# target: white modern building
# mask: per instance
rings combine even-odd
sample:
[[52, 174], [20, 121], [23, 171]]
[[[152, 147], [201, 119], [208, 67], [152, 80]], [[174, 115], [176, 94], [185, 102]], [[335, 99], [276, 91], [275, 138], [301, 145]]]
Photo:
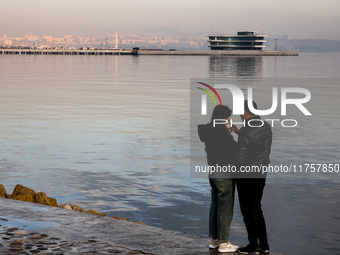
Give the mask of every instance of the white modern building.
[[255, 31], [240, 31], [235, 35], [208, 35], [209, 39], [208, 41], [210, 44], [208, 47], [212, 50], [261, 50], [265, 47], [262, 43], [267, 42], [263, 39], [268, 35], [259, 34]]

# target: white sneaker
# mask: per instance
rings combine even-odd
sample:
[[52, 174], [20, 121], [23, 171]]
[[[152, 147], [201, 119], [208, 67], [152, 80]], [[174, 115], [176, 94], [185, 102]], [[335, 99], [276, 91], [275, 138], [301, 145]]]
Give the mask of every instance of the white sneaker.
[[227, 243], [220, 243], [219, 247], [218, 252], [236, 252], [239, 247], [240, 246], [234, 245], [233, 245], [229, 242]]
[[212, 239], [209, 245], [209, 249], [210, 248], [214, 249], [220, 246], [219, 245], [218, 239], [214, 240]]

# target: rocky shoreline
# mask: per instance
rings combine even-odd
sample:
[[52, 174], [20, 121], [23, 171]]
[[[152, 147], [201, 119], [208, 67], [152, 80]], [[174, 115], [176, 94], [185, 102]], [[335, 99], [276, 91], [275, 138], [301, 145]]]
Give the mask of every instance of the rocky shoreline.
[[[100, 213], [92, 209], [86, 211], [85, 209], [77, 205], [69, 204], [69, 203], [58, 205], [56, 198], [49, 197], [43, 192], [35, 192], [34, 190], [24, 186], [20, 184], [17, 184], [14, 189], [12, 194], [7, 194], [6, 190], [4, 185], [0, 184], [0, 197], [17, 200], [35, 203], [58, 207], [70, 210], [77, 211], [85, 213], [89, 213], [102, 216], [107, 216], [103, 213]], [[129, 221], [128, 219], [118, 216], [114, 216], [110, 218], [112, 218], [120, 220]], [[144, 225], [146, 224], [140, 221], [136, 221], [135, 223]]]

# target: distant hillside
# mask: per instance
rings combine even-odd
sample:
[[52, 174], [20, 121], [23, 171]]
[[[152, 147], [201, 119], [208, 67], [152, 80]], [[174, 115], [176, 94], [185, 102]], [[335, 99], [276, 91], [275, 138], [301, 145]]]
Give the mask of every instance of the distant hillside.
[[[290, 50], [288, 51], [296, 50], [302, 52], [335, 52], [340, 51], [340, 40], [336, 40], [316, 39], [286, 39], [278, 38], [277, 41], [277, 49], [280, 50]], [[266, 44], [265, 42], [266, 48], [267, 49], [275, 49], [275, 40], [272, 38], [268, 38]]]

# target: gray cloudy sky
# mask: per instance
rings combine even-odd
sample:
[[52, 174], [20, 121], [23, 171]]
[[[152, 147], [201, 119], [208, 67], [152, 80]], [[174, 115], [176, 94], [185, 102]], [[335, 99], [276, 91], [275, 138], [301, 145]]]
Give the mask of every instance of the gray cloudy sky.
[[32, 33], [38, 35], [62, 36], [66, 34], [90, 36], [104, 35], [117, 32], [123, 35], [134, 33], [143, 34], [149, 33], [170, 34], [194, 34], [203, 36], [209, 33], [221, 33], [234, 34], [239, 30], [254, 30], [266, 34], [270, 37], [280, 37], [286, 34], [291, 38], [311, 38], [340, 39], [339, 25], [340, 21], [340, 0], [193, 0], [69, 0], [0, 0], [0, 35], [20, 36], [24, 33]]

